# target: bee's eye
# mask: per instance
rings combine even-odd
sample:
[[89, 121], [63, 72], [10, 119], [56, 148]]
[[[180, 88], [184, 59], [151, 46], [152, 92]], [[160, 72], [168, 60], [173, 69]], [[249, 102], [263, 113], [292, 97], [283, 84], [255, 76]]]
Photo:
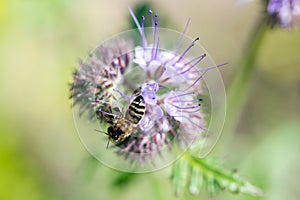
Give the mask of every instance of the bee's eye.
[[118, 134], [114, 134], [110, 136], [115, 140], [118, 140], [119, 136]]
[[123, 131], [122, 130], [118, 128], [116, 132], [118, 136], [119, 135], [121, 135], [125, 132]]
[[114, 141], [118, 140], [119, 136], [118, 132], [115, 131], [113, 127], [109, 126], [111, 127], [108, 127], [107, 131], [109, 136], [114, 140], [116, 140]]
[[114, 129], [110, 126], [111, 127], [108, 127], [107, 131], [109, 135], [112, 135], [114, 133]]

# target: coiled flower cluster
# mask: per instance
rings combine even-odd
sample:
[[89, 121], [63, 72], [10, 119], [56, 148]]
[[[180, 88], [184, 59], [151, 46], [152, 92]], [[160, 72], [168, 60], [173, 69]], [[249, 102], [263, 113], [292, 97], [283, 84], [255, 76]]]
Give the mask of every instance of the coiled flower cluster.
[[95, 117], [95, 113], [100, 120], [103, 120], [103, 116], [99, 110], [103, 110], [108, 112], [111, 111], [111, 107], [102, 102], [109, 102], [112, 97], [112, 90], [115, 84], [120, 80], [120, 76], [124, 74], [132, 58], [131, 58], [129, 53], [133, 46], [132, 42], [119, 39], [112, 41], [106, 45], [102, 45], [98, 47], [91, 53], [86, 61], [80, 61], [79, 68], [73, 74], [74, 83], [71, 86], [71, 97], [74, 101], [73, 106], [79, 104], [80, 108], [79, 114], [81, 115], [86, 112], [90, 113], [89, 114], [89, 118], [91, 119]]
[[[201, 69], [197, 67], [206, 57], [205, 53], [193, 58], [188, 57], [189, 52], [199, 39], [195, 39], [181, 52], [181, 44], [190, 21], [189, 19], [174, 49], [166, 50], [160, 47], [159, 27], [158, 16], [149, 11], [152, 27], [148, 29], [144, 27], [146, 17], [142, 16], [140, 24], [133, 12], [129, 9], [141, 38], [141, 45], [136, 45], [134, 40], [126, 38], [111, 40], [108, 45], [98, 47], [85, 62], [81, 62], [74, 74], [74, 81], [71, 91], [74, 104], [80, 104], [80, 114], [88, 112], [92, 118], [96, 116], [99, 121], [101, 129], [99, 133], [111, 140], [107, 151], [114, 148], [117, 154], [142, 165], [150, 161], [165, 148], [171, 149], [175, 142], [179, 146], [187, 147], [195, 140], [199, 140], [202, 136], [211, 133], [205, 127], [204, 115], [200, 105], [204, 101], [201, 93], [203, 89], [202, 79], [209, 70], [217, 68], [225, 64]], [[135, 104], [134, 99], [141, 95], [145, 109], [131, 110], [130, 105]], [[133, 122], [126, 118], [128, 111], [143, 117], [135, 124], [129, 125]], [[111, 134], [124, 138], [115, 143]], [[111, 133], [112, 127], [108, 132], [110, 126], [119, 127], [115, 132]], [[147, 31], [151, 33], [150, 37], [146, 35]], [[126, 130], [131, 130], [127, 134]]]

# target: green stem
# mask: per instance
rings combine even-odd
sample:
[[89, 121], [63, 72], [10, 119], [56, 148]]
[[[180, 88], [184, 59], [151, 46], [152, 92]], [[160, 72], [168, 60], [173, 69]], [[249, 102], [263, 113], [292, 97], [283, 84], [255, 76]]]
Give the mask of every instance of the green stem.
[[235, 193], [237, 192], [241, 192], [247, 194], [256, 196], [260, 196], [264, 194], [261, 190], [242, 178], [234, 171], [230, 171], [220, 168], [216, 167], [216, 165], [212, 163], [210, 163], [207, 159], [203, 159], [193, 156], [188, 153], [185, 153], [182, 159], [186, 159], [190, 166], [198, 167], [202, 174], [206, 177], [206, 181], [212, 181], [211, 183], [207, 183], [211, 186], [215, 188], [214, 189], [210, 191], [216, 191], [215, 185], [214, 182], [217, 182], [218, 186], [224, 189], [226, 188], [230, 191]]
[[218, 169], [215, 168], [215, 166], [212, 166], [207, 163], [205, 159], [202, 159], [191, 155], [186, 153], [184, 156], [184, 157], [191, 165], [198, 166], [204, 175], [205, 174], [213, 174], [214, 176], [223, 177], [223, 179], [227, 179], [233, 182], [236, 181], [232, 176], [231, 174], [227, 174], [223, 172], [222, 172]]
[[237, 124], [244, 105], [249, 94], [250, 84], [257, 65], [256, 64], [257, 59], [260, 47], [268, 29], [266, 17], [265, 19], [259, 20], [258, 26], [255, 29], [251, 39], [247, 47], [244, 55], [239, 63], [241, 63], [237, 67], [237, 71], [231, 84], [228, 91], [227, 104], [226, 122], [223, 131], [224, 134], [226, 134], [226, 139], [230, 139], [229, 135], [233, 135], [235, 128]]

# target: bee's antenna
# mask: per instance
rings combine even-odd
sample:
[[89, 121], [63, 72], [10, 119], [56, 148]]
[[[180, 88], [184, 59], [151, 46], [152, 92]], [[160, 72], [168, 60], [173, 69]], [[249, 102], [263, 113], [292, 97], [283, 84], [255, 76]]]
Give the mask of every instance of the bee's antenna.
[[108, 149], [110, 141], [109, 139], [107, 143], [106, 149]]
[[104, 135], [110, 135], [108, 133], [100, 130], [94, 129], [96, 131], [102, 133], [106, 134]]
[[[101, 133], [105, 133], [104, 134], [109, 136], [110, 135], [106, 132], [100, 130], [94, 129], [96, 131]], [[108, 149], [110, 140], [109, 139], [106, 147], [106, 149]]]

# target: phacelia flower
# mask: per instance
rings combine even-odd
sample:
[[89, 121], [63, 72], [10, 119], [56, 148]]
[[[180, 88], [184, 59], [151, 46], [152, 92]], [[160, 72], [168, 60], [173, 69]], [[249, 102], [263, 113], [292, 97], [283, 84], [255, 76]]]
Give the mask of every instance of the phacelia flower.
[[270, 16], [272, 21], [271, 20], [272, 25], [279, 24], [283, 27], [293, 26], [294, 25], [300, 22], [300, 0], [269, 0], [268, 6], [267, 7], [267, 11]]
[[136, 39], [120, 38], [107, 42], [111, 45], [100, 46], [92, 53], [86, 61], [80, 62], [79, 69], [74, 72], [74, 82], [71, 90], [74, 103], [80, 105], [80, 114], [87, 112], [98, 119], [101, 127], [100, 133], [111, 140], [108, 150], [114, 149], [117, 154], [141, 165], [153, 160], [155, 156], [160, 155], [161, 150], [166, 148], [171, 149], [175, 142], [178, 146], [188, 146], [195, 140], [201, 139], [201, 137], [211, 133], [205, 127], [206, 125], [201, 107], [203, 100], [201, 93], [203, 89], [202, 79], [207, 72], [223, 65], [214, 66], [207, 68], [199, 68], [198, 66], [206, 57], [205, 53], [190, 59], [189, 52], [200, 38], [196, 38], [182, 50], [181, 44], [190, 21], [189, 19], [184, 30], [178, 40], [174, 49], [162, 49], [160, 37], [158, 16], [149, 11], [152, 27], [148, 29], [144, 27], [145, 17], [143, 16], [140, 23], [130, 8], [129, 10], [138, 28], [137, 30], [141, 38], [140, 45], [136, 44]]
[[73, 72], [74, 82], [71, 86], [71, 97], [74, 101], [73, 106], [80, 104], [80, 109], [79, 113], [81, 116], [84, 112], [88, 112], [90, 118], [92, 119], [95, 115], [103, 121], [103, 115], [97, 111], [102, 110], [106, 112], [110, 112], [111, 108], [105, 104], [112, 96], [112, 91], [114, 87], [114, 83], [118, 81], [120, 77], [125, 71], [129, 64], [132, 59], [128, 53], [132, 48], [132, 42], [120, 39], [112, 41], [104, 46], [102, 45], [95, 49], [86, 61], [80, 61], [79, 65], [79, 69]]

